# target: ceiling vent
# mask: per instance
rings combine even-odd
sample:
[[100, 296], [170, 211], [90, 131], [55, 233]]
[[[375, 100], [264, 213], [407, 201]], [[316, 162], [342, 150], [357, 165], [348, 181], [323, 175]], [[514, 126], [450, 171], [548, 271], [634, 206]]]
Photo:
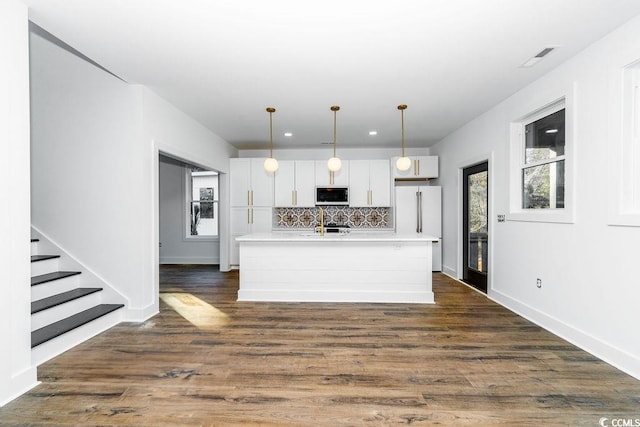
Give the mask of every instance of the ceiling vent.
[[534, 56], [529, 59], [523, 64], [519, 67], [524, 68], [529, 68], [533, 66], [543, 59], [546, 56], [554, 50], [557, 48], [553, 47], [547, 47], [542, 50]]

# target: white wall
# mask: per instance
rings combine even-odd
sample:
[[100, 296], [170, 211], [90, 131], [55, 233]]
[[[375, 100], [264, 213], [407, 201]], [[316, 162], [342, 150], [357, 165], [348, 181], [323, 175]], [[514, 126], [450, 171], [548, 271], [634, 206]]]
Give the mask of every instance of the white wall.
[[185, 179], [186, 167], [175, 163], [161, 160], [159, 165], [160, 187], [159, 196], [160, 212], [159, 232], [161, 245], [159, 262], [170, 264], [178, 263], [187, 264], [219, 264], [219, 239], [186, 239], [185, 210], [185, 202], [186, 196], [185, 192], [186, 184]]
[[206, 167], [223, 171], [228, 170], [228, 159], [237, 151], [213, 133], [145, 87], [127, 84], [36, 35], [31, 34], [32, 141], [32, 223], [128, 298], [128, 315], [130, 320], [143, 320], [158, 311], [158, 211], [159, 151], [165, 152]]
[[[224, 207], [229, 206], [229, 184], [228, 180], [229, 158], [237, 157], [238, 151], [221, 138], [147, 88], [141, 87], [143, 99], [143, 120], [144, 138], [152, 141], [154, 161], [152, 168], [154, 187], [150, 193], [155, 197], [151, 204], [156, 207], [159, 203], [158, 198], [159, 153], [169, 154], [170, 156], [209, 170], [219, 171], [220, 199], [219, 265], [221, 270], [225, 271], [229, 269], [229, 217], [229, 210]], [[151, 219], [155, 231], [151, 249], [153, 261], [157, 266], [159, 260], [159, 219], [157, 213]], [[156, 276], [152, 280], [157, 283], [157, 270], [153, 270]], [[157, 301], [156, 295], [153, 300]]]
[[[607, 196], [610, 191], [607, 176], [607, 146], [619, 142], [610, 138], [611, 132], [607, 108], [611, 95], [608, 84], [612, 75], [619, 72], [617, 56], [623, 51], [634, 51], [640, 59], [640, 18], [636, 18], [561, 66], [456, 131], [432, 148], [432, 153], [440, 156], [440, 183], [443, 187], [443, 205], [444, 271], [457, 278], [461, 277], [459, 233], [460, 228], [460, 168], [490, 158], [490, 285], [488, 296], [640, 379], [640, 341], [636, 327], [640, 289], [637, 270], [639, 255], [640, 228], [607, 226]], [[561, 96], [573, 97], [575, 158], [575, 223], [561, 224], [512, 221], [497, 223], [496, 214], [509, 214], [509, 123]], [[543, 280], [543, 288], [536, 288], [536, 277]]]
[[139, 142], [137, 105], [138, 95], [134, 88], [53, 44], [33, 32], [30, 37], [31, 44], [32, 150], [31, 160], [32, 172], [32, 224], [64, 249], [104, 278], [109, 284], [128, 297], [130, 307], [140, 306], [140, 299], [134, 290], [143, 287], [146, 279], [141, 259], [144, 252], [145, 229], [149, 227], [144, 217], [149, 205], [144, 199], [149, 187], [144, 186], [148, 176], [145, 157], [149, 155]]
[[0, 201], [0, 234], [2, 241], [0, 248], [0, 269], [3, 275], [0, 285], [0, 290], [3, 297], [3, 308], [0, 312], [0, 340], [3, 349], [0, 353], [0, 407], [37, 384], [36, 369], [31, 364], [30, 327], [30, 235], [29, 212], [30, 207], [29, 168], [29, 101], [28, 24], [27, 7], [13, 0], [0, 2]]

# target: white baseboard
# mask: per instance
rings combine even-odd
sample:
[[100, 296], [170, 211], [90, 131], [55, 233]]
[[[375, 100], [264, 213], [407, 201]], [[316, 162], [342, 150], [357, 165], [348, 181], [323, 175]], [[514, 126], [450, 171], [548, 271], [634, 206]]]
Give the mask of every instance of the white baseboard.
[[141, 323], [149, 319], [159, 313], [159, 303], [151, 304], [145, 307], [139, 308], [127, 308], [125, 312], [123, 317], [123, 321], [130, 322], [134, 322]]
[[542, 312], [522, 302], [508, 296], [498, 291], [493, 290], [488, 297], [492, 300], [510, 310], [584, 350], [620, 370], [640, 380], [640, 358], [633, 355], [579, 329], [566, 324], [560, 320], [554, 317]]
[[453, 279], [458, 280], [457, 275], [457, 271], [449, 266], [443, 265], [442, 268], [442, 273], [452, 278]]
[[3, 393], [0, 397], [0, 407], [1, 407], [12, 401], [27, 392], [40, 383], [37, 379], [37, 369], [35, 365], [33, 365], [28, 368], [12, 376], [7, 387], [3, 387]]

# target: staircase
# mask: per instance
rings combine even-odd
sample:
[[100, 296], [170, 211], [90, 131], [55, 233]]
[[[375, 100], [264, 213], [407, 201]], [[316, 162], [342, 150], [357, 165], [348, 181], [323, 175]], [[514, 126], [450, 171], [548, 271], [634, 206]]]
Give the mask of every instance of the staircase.
[[[49, 242], [41, 248], [40, 238], [31, 239], [31, 333], [32, 363], [38, 365], [79, 344], [122, 321], [124, 303], [112, 303], [122, 298], [114, 298], [113, 293], [105, 292], [105, 287], [100, 285], [85, 286], [91, 282], [101, 282], [92, 274], [83, 274], [83, 268], [74, 260], [67, 256], [51, 253], [54, 246]], [[79, 267], [73, 269], [68, 266]], [[110, 303], [105, 303], [108, 299]]]

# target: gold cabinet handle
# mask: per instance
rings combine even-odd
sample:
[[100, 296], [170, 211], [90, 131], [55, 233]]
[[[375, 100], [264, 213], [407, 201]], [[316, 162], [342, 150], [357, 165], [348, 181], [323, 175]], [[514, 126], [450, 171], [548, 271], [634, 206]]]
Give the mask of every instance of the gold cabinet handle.
[[250, 190], [247, 190], [247, 204], [248, 206], [251, 205], [250, 196]]
[[247, 224], [251, 224], [250, 213], [251, 209], [249, 207], [247, 210]]

